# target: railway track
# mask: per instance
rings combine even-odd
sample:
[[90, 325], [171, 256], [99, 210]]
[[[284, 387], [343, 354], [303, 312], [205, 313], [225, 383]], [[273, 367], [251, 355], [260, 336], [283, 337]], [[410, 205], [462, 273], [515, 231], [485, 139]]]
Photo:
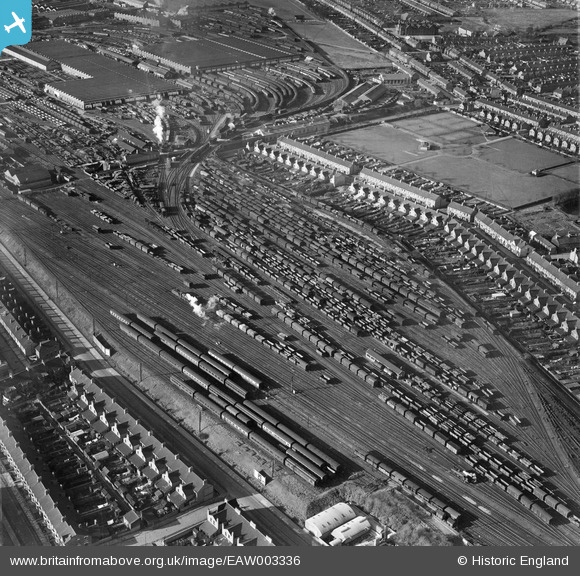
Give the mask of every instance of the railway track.
[[[211, 325], [202, 330], [202, 321], [192, 317], [188, 305], [168, 294], [169, 288], [180, 280], [179, 275], [168, 274], [162, 264], [129, 246], [114, 256], [122, 266], [111, 268], [109, 252], [104, 251], [100, 240], [89, 233], [82, 237], [82, 250], [71, 235], [69, 252], [62, 244], [70, 241], [43, 229], [43, 216], [33, 215], [34, 226], [27, 226], [31, 232], [25, 241], [43, 258], [52, 255], [48, 247], [61, 244], [57, 251], [61, 257], [47, 259], [47, 265], [73, 293], [82, 294], [84, 308], [131, 353], [152, 370], [166, 376], [172, 372], [165, 363], [154, 359], [128, 342], [106, 318], [110, 305], [128, 311], [137, 310], [151, 316], [162, 316], [175, 326], [190, 333], [204, 345], [210, 346], [222, 329], [213, 331]], [[345, 453], [353, 453], [355, 448], [375, 448], [394, 460], [404, 461], [413, 475], [445, 476], [448, 470], [458, 462], [456, 458], [437, 451], [436, 445], [431, 459], [425, 451], [417, 451], [412, 446], [425, 445], [425, 438], [401, 419], [392, 415], [377, 403], [375, 392], [359, 382], [345, 369], [336, 367], [333, 371], [340, 375], [343, 383], [330, 389], [308, 385], [311, 381], [307, 375], [300, 376], [300, 384], [306, 391], [295, 396], [288, 393], [291, 384], [286, 364], [281, 361], [267, 362], [272, 358], [250, 340], [243, 337], [231, 345], [231, 350], [244, 359], [251, 349], [266, 375], [280, 386], [268, 402], [280, 413], [293, 414], [305, 429], [331, 446], [338, 447]], [[428, 481], [430, 487], [458, 505], [466, 502], [464, 508], [473, 518], [473, 529], [488, 543], [523, 543], [549, 541], [573, 542], [573, 533], [541, 526], [503, 493], [494, 488], [483, 486], [475, 490], [453, 481], [441, 485], [436, 481]], [[147, 239], [166, 245], [173, 251], [194, 262], [201, 269], [210, 269], [209, 264], [184, 247], [159, 238], [141, 219], [132, 218], [119, 226]], [[462, 499], [465, 493], [471, 494], [476, 502], [484, 495], [494, 502], [493, 506], [486, 504], [495, 518], [511, 517], [509, 522], [502, 522], [500, 527], [483, 518], [479, 508]], [[65, 218], [83, 229], [88, 229], [90, 216], [78, 215], [64, 214]], [[8, 224], [14, 228], [22, 227], [22, 218], [11, 214]], [[92, 274], [100, 283], [87, 289], [87, 280]], [[123, 221], [121, 207], [114, 210]], [[345, 419], [344, 406], [352, 407]], [[87, 259], [87, 241], [92, 253]], [[123, 203], [113, 199], [114, 206]], [[73, 258], [61, 256], [75, 253]], [[525, 527], [518, 530], [518, 523]]]

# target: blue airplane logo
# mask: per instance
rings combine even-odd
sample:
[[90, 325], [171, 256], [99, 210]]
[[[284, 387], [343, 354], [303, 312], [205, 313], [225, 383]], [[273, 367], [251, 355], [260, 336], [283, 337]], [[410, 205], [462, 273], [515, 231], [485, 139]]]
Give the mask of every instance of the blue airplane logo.
[[31, 0], [0, 0], [0, 51], [11, 45], [23, 45], [27, 43], [31, 40], [32, 24], [32, 4]]
[[15, 12], [11, 12], [15, 22], [9, 25], [5, 25], [4, 27], [7, 33], [11, 33], [9, 32], [14, 28], [18, 26], [21, 29], [22, 33], [26, 34], [26, 30], [24, 26], [25, 19], [23, 18], [19, 18], [17, 14]]

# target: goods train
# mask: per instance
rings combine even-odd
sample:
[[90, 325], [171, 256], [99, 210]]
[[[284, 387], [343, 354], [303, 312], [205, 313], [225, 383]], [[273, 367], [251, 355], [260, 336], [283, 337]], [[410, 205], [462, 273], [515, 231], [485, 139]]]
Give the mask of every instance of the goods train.
[[[205, 408], [221, 418], [239, 433], [249, 439], [310, 483], [316, 485], [326, 480], [339, 469], [339, 464], [316, 448], [311, 444], [250, 401], [239, 402], [220, 389], [210, 384], [209, 395], [205, 395], [204, 391], [197, 390], [194, 384], [190, 383], [175, 375], [171, 375], [169, 381]], [[266, 434], [277, 442], [272, 442], [267, 438]]]
[[[121, 330], [151, 351], [172, 365], [191, 381], [188, 382], [176, 375], [169, 376], [171, 383], [233, 427], [236, 431], [256, 443], [267, 452], [310, 483], [316, 485], [340, 471], [340, 464], [329, 456], [254, 403], [246, 399], [247, 392], [229, 378], [229, 367], [220, 363], [222, 358], [230, 364], [234, 363], [213, 350], [211, 356], [204, 354], [157, 323], [138, 314], [139, 319], [148, 323], [148, 329], [111, 309], [111, 313], [120, 323]], [[237, 397], [225, 391], [152, 341], [154, 336], [199, 368], [235, 392]], [[274, 439], [276, 445], [263, 438], [265, 434]], [[180, 345], [166, 334], [181, 341], [185, 346]], [[275, 446], [283, 447], [283, 451]]]
[[355, 454], [375, 469], [385, 475], [394, 481], [406, 491], [425, 504], [434, 511], [435, 515], [454, 528], [458, 527], [461, 517], [461, 513], [450, 505], [447, 504], [427, 490], [409, 478], [383, 459], [372, 453], [367, 453], [357, 450]]
[[[149, 340], [156, 337], [163, 343], [189, 362], [245, 398], [248, 393], [245, 388], [233, 380], [238, 376], [257, 389], [263, 387], [262, 380], [216, 351], [209, 350], [207, 354], [200, 349], [181, 338], [157, 322], [138, 313], [137, 318], [149, 328], [145, 328], [123, 315], [111, 309], [110, 313], [123, 325], [130, 328], [139, 333], [144, 339]], [[155, 348], [144, 344], [160, 356], [163, 349], [151, 342]], [[182, 366], [171, 362], [176, 368], [183, 372]], [[138, 340], [131, 332], [123, 329], [129, 335]]]

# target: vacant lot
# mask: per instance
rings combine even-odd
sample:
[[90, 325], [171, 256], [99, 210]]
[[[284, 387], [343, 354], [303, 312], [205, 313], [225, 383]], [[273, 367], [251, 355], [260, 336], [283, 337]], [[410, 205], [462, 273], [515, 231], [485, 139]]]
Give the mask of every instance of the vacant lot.
[[423, 138], [444, 147], [447, 145], [472, 145], [481, 143], [486, 141], [481, 125], [476, 123], [471, 120], [455, 114], [445, 112], [435, 114], [402, 120], [393, 123], [394, 126], [413, 134], [418, 138]]
[[525, 31], [530, 25], [537, 29], [541, 29], [559, 24], [578, 17], [577, 11], [573, 9], [555, 9], [543, 10], [520, 8], [508, 9], [503, 8], [499, 9], [484, 9], [480, 12], [485, 20], [490, 26], [499, 25], [503, 29], [512, 29], [516, 31]]
[[447, 183], [484, 199], [507, 207], [514, 208], [549, 199], [558, 194], [567, 192], [577, 187], [568, 181], [552, 175], [537, 178], [476, 157], [455, 157], [440, 156], [433, 158], [426, 159], [412, 165], [412, 170], [418, 173]]
[[404, 131], [387, 124], [381, 124], [344, 133], [331, 137], [332, 140], [394, 164], [402, 163], [421, 158], [426, 158], [435, 154], [435, 151], [420, 151], [418, 138]]
[[[548, 150], [539, 147], [532, 144], [510, 138], [496, 142], [492, 142], [488, 145], [482, 146], [478, 149], [478, 156], [488, 162], [500, 165], [509, 169], [524, 173], [528, 173], [534, 169], [543, 169], [558, 165], [566, 161], [566, 158]], [[566, 170], [563, 168], [559, 170], [564, 174], [568, 172], [578, 175], [578, 170], [572, 165]]]
[[577, 215], [573, 215], [567, 214], [558, 209], [552, 209], [546, 206], [539, 206], [525, 209], [516, 213], [515, 218], [525, 226], [537, 232], [547, 238], [551, 238], [556, 233], [563, 237], [570, 232], [575, 234], [580, 233], [580, 227], [574, 226], [573, 221]]

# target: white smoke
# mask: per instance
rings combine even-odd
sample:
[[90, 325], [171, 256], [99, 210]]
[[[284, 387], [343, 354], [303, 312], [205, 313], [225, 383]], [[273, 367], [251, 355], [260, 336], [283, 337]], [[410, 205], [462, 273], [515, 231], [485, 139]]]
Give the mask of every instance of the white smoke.
[[376, 202], [375, 206], [378, 208], [385, 206], [386, 202], [384, 196], [380, 196], [378, 202]]
[[206, 310], [212, 310], [218, 305], [220, 298], [214, 294], [213, 296], [210, 296], [205, 307]]
[[363, 190], [359, 190], [359, 192], [354, 196], [354, 200], [357, 200], [365, 197], [365, 194]]
[[177, 11], [177, 15], [188, 15], [189, 6], [185, 5], [187, 6], [184, 6]]
[[367, 198], [369, 201], [374, 202], [377, 200], [375, 196], [373, 191], [370, 191]]
[[186, 298], [188, 301], [195, 315], [202, 319], [207, 319], [207, 312], [213, 310], [217, 305], [219, 301], [219, 297], [215, 295], [210, 297], [205, 305], [195, 296], [191, 294], [186, 294]]
[[163, 143], [164, 131], [163, 120], [165, 113], [165, 108], [158, 102], [156, 102], [156, 117], [154, 123], [153, 131], [158, 140], [160, 144]]

